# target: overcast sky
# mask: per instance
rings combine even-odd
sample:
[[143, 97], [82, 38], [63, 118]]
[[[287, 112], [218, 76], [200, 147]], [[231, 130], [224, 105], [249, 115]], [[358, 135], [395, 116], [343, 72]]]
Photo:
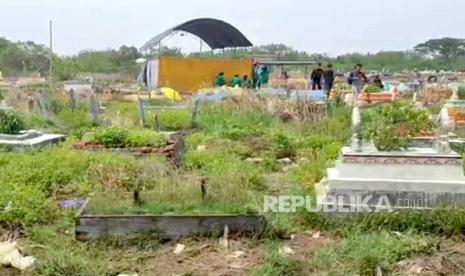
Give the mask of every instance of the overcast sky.
[[[48, 44], [48, 21], [52, 18], [54, 26], [54, 49], [57, 53], [65, 55], [74, 54], [84, 49], [98, 49], [115, 48], [124, 44], [139, 47], [152, 37], [168, 28], [194, 18], [207, 17], [222, 19], [234, 25], [248, 37], [254, 45], [273, 43], [284, 43], [300, 50], [335, 55], [350, 52], [374, 52], [382, 50], [401, 50], [410, 49], [415, 45], [430, 38], [445, 37], [465, 37], [465, 0], [328, 0], [324, 1], [304, 0], [106, 0], [0, 0], [0, 36], [13, 40], [30, 40], [43, 44]], [[179, 46], [185, 51], [193, 51], [199, 49], [199, 40], [191, 36], [176, 36], [165, 42], [166, 46]]]

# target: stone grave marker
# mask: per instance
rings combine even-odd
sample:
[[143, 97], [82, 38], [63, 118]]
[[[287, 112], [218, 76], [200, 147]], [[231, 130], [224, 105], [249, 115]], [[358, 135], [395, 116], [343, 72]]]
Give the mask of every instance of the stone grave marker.
[[73, 111], [76, 107], [76, 98], [74, 89], [71, 88], [68, 92], [69, 97], [69, 101], [70, 107]]
[[194, 107], [192, 115], [192, 123], [195, 128], [198, 124], [198, 117], [200, 112], [200, 108], [201, 100], [200, 98], [196, 98], [194, 102]]
[[145, 120], [145, 115], [143, 102], [140, 98], [139, 95], [137, 101], [137, 106], [139, 117], [140, 126], [143, 127], [144, 127], [146, 121]]
[[50, 117], [47, 109], [46, 100], [43, 91], [39, 89], [37, 92], [37, 99], [39, 107], [44, 118], [48, 121], [50, 121]]
[[99, 122], [99, 105], [95, 93], [92, 91], [90, 94], [90, 107], [93, 120], [94, 124], [98, 124]]

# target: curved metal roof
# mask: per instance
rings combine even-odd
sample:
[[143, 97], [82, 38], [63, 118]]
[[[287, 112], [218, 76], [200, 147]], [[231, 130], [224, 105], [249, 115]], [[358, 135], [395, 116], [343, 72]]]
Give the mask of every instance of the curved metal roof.
[[253, 45], [237, 28], [226, 22], [220, 20], [208, 18], [201, 18], [188, 21], [184, 23], [169, 29], [154, 37], [142, 46], [140, 50], [144, 51], [156, 46], [165, 38], [169, 36], [176, 31], [182, 31], [190, 33], [197, 36], [213, 49], [218, 49], [238, 47], [248, 47]]

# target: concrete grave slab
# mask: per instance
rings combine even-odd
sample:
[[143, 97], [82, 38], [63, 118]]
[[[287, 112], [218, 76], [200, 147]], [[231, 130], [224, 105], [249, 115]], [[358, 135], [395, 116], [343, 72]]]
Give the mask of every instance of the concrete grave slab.
[[318, 198], [321, 205], [335, 204], [327, 199], [338, 198], [338, 204], [354, 204], [353, 199], [357, 197], [370, 199], [363, 203], [374, 207], [382, 197], [387, 198], [392, 208], [429, 208], [447, 205], [465, 205], [465, 177], [463, 171], [461, 156], [454, 152], [444, 154], [436, 152], [433, 148], [413, 148], [403, 152], [355, 152], [347, 147], [342, 149], [340, 157], [333, 168], [327, 169], [327, 177], [317, 185]]
[[57, 134], [45, 134], [41, 132], [34, 130], [25, 130], [16, 135], [0, 134], [0, 147], [8, 147], [17, 150], [35, 148], [41, 148], [47, 146], [53, 145], [65, 140], [65, 135]]

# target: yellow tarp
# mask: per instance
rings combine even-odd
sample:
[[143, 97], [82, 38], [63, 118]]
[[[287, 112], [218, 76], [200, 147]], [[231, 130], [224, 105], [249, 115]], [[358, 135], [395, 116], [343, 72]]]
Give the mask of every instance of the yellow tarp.
[[232, 78], [237, 73], [241, 78], [245, 75], [248, 75], [250, 80], [252, 77], [253, 63], [253, 59], [220, 59], [198, 58], [187, 58], [165, 57], [159, 57], [159, 86], [164, 87], [170, 87], [182, 93], [194, 93], [199, 89], [207, 87], [214, 87], [216, 83], [214, 83], [216, 75], [220, 72], [224, 72], [227, 84], [229, 85]]
[[171, 88], [167, 87], [164, 87], [160, 89], [160, 90], [163, 95], [170, 100], [175, 101], [181, 101], [182, 99], [179, 93], [175, 90]]

